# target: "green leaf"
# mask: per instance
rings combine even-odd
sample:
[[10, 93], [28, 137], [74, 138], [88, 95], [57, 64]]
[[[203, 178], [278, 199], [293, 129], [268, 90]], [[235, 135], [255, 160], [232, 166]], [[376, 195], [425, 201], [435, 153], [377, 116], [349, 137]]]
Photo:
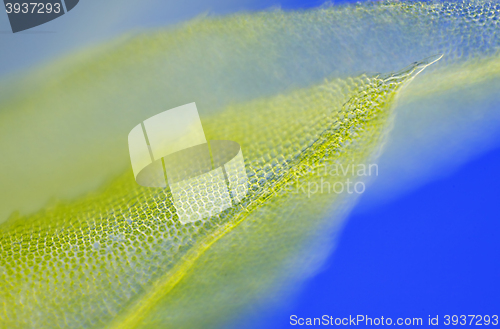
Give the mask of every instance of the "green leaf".
[[[313, 272], [330, 248], [325, 233], [336, 232], [359, 194], [345, 187], [367, 182], [376, 175], [358, 175], [359, 169], [376, 163], [392, 123], [396, 99], [402, 91], [411, 99], [446, 91], [450, 86], [449, 79], [463, 71], [474, 77], [479, 67], [493, 79], [499, 78], [499, 59], [491, 49], [497, 33], [490, 30], [498, 22], [498, 9], [491, 3], [438, 4], [383, 2], [353, 6], [324, 8], [308, 12], [269, 12], [195, 21], [179, 29], [126, 37], [115, 44], [61, 60], [14, 83], [0, 103], [0, 148], [2, 152], [0, 197], [4, 214], [20, 210], [0, 227], [0, 317], [5, 327], [148, 327], [195, 328], [216, 326], [254, 302], [273, 295]], [[250, 184], [248, 195], [242, 202], [213, 217], [183, 225], [178, 220], [169, 190], [140, 187], [135, 183], [129, 164], [126, 136], [135, 125], [154, 114], [196, 100], [208, 140], [232, 140], [241, 144]], [[445, 71], [435, 70], [425, 77], [435, 88], [403, 89], [419, 73], [442, 56], [434, 56], [389, 75], [359, 73], [374, 67], [389, 72], [406, 65], [414, 55], [420, 59], [444, 52]], [[493, 37], [473, 47], [461, 41], [477, 39], [475, 32]], [[462, 26], [465, 21], [471, 27], [443, 40], [439, 37]], [[473, 61], [457, 56], [465, 51], [478, 60]], [[484, 21], [476, 22], [477, 13], [486, 15]]]

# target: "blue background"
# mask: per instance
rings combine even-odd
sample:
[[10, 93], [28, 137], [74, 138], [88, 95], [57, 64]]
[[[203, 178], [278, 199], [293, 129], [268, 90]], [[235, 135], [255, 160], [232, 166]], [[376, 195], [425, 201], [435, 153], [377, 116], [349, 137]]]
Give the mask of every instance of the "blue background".
[[307, 282], [290, 307], [256, 317], [247, 328], [279, 328], [298, 327], [289, 325], [289, 318], [292, 313], [300, 317], [320, 317], [325, 314], [338, 317], [361, 314], [373, 317], [422, 317], [427, 322], [428, 315], [439, 316], [442, 325], [444, 315], [500, 314], [500, 219], [498, 207], [500, 199], [500, 149], [496, 149], [467, 164], [451, 176], [428, 184], [389, 203], [360, 212], [355, 209], [351, 214], [341, 235], [336, 251], [330, 256], [322, 272]]

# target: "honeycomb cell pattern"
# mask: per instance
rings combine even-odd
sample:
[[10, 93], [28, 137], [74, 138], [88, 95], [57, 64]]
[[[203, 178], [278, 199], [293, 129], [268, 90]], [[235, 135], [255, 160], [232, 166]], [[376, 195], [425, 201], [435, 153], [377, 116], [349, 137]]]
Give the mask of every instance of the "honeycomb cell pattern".
[[[129, 171], [89, 196], [74, 201], [49, 206], [35, 214], [5, 223], [0, 228], [0, 326], [7, 328], [103, 327], [122, 313], [133, 311], [133, 304], [148, 292], [153, 284], [173, 270], [190, 250], [201, 250], [219, 229], [234, 221], [243, 222], [249, 214], [258, 212], [262, 205], [268, 205], [267, 211], [277, 210], [270, 206], [276, 200], [289, 180], [312, 178], [304, 171], [326, 160], [343, 161], [347, 158], [365, 159], [376, 149], [387, 129], [391, 105], [399, 89], [423, 66], [418, 63], [405, 70], [388, 76], [364, 74], [356, 77], [334, 78], [312, 87], [229, 107], [210, 118], [204, 128], [209, 136], [229, 136], [240, 144], [245, 153], [245, 169], [249, 184], [248, 193], [239, 203], [209, 218], [184, 224], [179, 221], [170, 190], [138, 186]], [[467, 59], [477, 54], [498, 53], [500, 6], [497, 2], [376, 2], [356, 6], [355, 15], [384, 22], [400, 16], [415, 33], [428, 33], [428, 42], [437, 42], [436, 49], [443, 49], [444, 60], [454, 57]], [[320, 17], [333, 22], [349, 13], [349, 8], [336, 10], [325, 7]], [[299, 14], [292, 14], [294, 24], [307, 26], [313, 14], [306, 14], [302, 20]], [[446, 27], [446, 33], [434, 34], [433, 24]], [[263, 15], [255, 19], [264, 21], [271, 16]], [[286, 21], [277, 13], [279, 25]], [[240, 184], [238, 179], [228, 179], [234, 184]], [[265, 28], [265, 24], [258, 24], [258, 28]], [[233, 125], [237, 117], [240, 125]]]
[[[270, 144], [247, 145], [250, 160], [246, 166], [250, 186], [248, 195], [239, 203], [207, 219], [183, 224], [179, 220], [170, 190], [138, 186], [128, 173], [94, 195], [74, 203], [58, 205], [37, 214], [28, 220], [17, 221], [1, 231], [2, 306], [0, 317], [11, 327], [35, 326], [48, 324], [52, 327], [94, 327], [106, 324], [134, 299], [141, 295], [154, 280], [171, 269], [187, 251], [233, 218], [258, 209], [259, 205], [281, 189], [286, 181], [301, 176], [306, 169], [299, 164], [317, 162], [326, 157], [340, 156], [349, 145], [354, 146], [359, 138], [379, 136], [383, 127], [372, 123], [384, 120], [388, 114], [384, 110], [398, 89], [423, 64], [417, 64], [404, 71], [384, 78], [365, 75], [345, 80], [335, 79], [308, 90], [297, 91], [286, 98], [280, 97], [261, 101], [246, 106], [268, 109], [259, 114], [283, 115], [272, 110], [279, 108], [300, 111], [300, 121], [289, 121], [285, 140], [274, 140], [274, 130], [266, 131], [265, 119], [259, 130], [271, 139]], [[225, 120], [232, 120], [233, 108], [214, 119], [214, 126], [232, 126]], [[192, 196], [190, 203], [205, 196]], [[288, 108], [283, 102], [296, 105]], [[364, 148], [356, 151], [364, 154]], [[204, 182], [192, 181], [195, 185]], [[338, 108], [330, 107], [340, 103]]]

